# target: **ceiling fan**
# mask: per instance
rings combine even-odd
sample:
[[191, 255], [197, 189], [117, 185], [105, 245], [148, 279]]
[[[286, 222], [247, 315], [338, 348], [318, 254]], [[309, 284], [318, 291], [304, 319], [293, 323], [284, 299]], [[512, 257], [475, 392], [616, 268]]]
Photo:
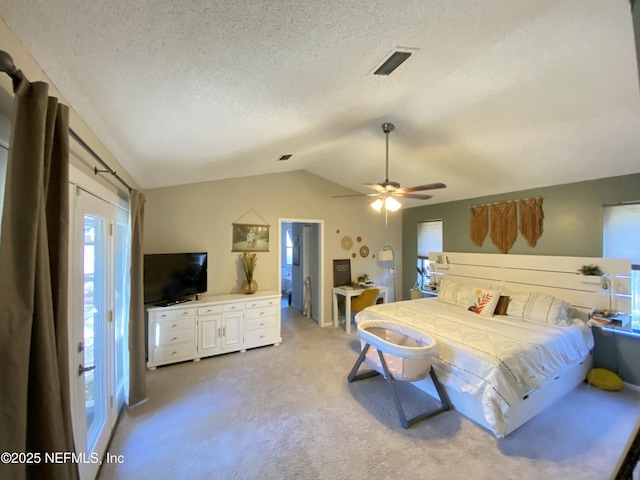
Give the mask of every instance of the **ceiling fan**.
[[406, 187], [402, 188], [398, 182], [393, 181], [389, 181], [389, 133], [396, 127], [391, 123], [382, 123], [382, 129], [386, 136], [386, 164], [385, 181], [374, 184], [367, 184], [366, 186], [375, 190], [376, 193], [340, 196], [335, 198], [353, 196], [361, 196], [378, 197], [370, 206], [379, 212], [383, 206], [389, 211], [397, 211], [402, 205], [393, 197], [401, 197], [422, 200], [432, 199], [432, 195], [417, 193], [413, 193], [422, 191], [446, 188], [446, 185], [442, 183], [435, 183], [411, 187]]

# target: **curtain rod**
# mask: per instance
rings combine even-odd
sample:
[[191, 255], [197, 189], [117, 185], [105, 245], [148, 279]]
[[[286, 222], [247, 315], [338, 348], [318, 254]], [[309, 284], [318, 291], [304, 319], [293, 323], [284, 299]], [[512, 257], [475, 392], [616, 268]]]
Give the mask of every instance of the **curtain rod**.
[[[96, 167], [94, 167], [94, 174], [97, 175], [100, 173], [108, 173], [115, 177], [119, 182], [125, 186], [131, 195], [133, 188], [123, 179], [76, 133], [73, 129], [69, 128], [69, 136], [73, 139], [107, 170], [100, 170]], [[25, 76], [21, 70], [17, 69], [12, 58], [7, 52], [0, 50], [0, 72], [6, 73], [14, 82], [14, 86], [21, 80], [27, 80]]]

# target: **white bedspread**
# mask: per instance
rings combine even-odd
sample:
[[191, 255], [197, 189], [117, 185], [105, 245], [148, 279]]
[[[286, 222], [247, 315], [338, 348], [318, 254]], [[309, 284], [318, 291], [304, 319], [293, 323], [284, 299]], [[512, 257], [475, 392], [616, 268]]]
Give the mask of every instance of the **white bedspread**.
[[503, 316], [486, 317], [467, 311], [463, 307], [431, 298], [376, 305], [357, 314], [355, 322], [371, 319], [385, 318], [410, 325], [432, 336], [437, 341], [437, 352], [434, 358], [433, 366], [440, 381], [445, 386], [470, 395], [482, 402], [485, 419], [497, 437], [502, 436], [509, 407], [518, 403], [529, 393], [538, 388], [547, 380], [567, 367], [584, 359], [593, 347], [593, 338], [589, 327], [579, 320], [568, 326], [560, 326], [527, 321]]

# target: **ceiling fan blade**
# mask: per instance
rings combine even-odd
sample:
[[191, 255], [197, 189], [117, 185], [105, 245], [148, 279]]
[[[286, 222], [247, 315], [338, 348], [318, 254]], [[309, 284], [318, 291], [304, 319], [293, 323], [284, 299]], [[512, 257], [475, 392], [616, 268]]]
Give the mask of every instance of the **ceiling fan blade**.
[[385, 193], [386, 191], [385, 187], [379, 184], [365, 184], [366, 187], [371, 188], [375, 190], [380, 193]]
[[353, 194], [341, 195], [333, 196], [330, 198], [339, 198], [360, 197], [376, 197], [381, 196], [381, 193], [363, 193], [359, 194]]
[[350, 194], [346, 195], [341, 195], [333, 196], [330, 198], [340, 198], [357, 197], [368, 196], [371, 194]]
[[394, 193], [394, 196], [397, 196], [405, 198], [416, 199], [421, 200], [425, 200], [429, 199], [433, 197], [432, 195], [419, 194], [413, 193]]
[[433, 184], [429, 184], [411, 187], [401, 188], [397, 190], [399, 193], [411, 192], [429, 190], [437, 189], [446, 188], [446, 185], [442, 183], [431, 183]]

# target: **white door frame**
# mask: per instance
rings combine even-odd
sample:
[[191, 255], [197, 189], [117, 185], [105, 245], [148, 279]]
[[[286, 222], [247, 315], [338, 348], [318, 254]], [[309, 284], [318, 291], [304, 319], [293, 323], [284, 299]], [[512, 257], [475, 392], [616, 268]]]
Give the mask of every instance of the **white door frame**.
[[[88, 452], [83, 441], [86, 437], [84, 418], [84, 399], [78, 395], [78, 363], [80, 359], [77, 349], [78, 340], [77, 335], [77, 321], [84, 316], [78, 310], [77, 287], [83, 283], [82, 278], [78, 277], [78, 269], [82, 267], [76, 264], [75, 250], [78, 246], [75, 242], [74, 234], [78, 228], [76, 211], [74, 207], [78, 188], [85, 195], [90, 195], [105, 203], [110, 213], [108, 220], [109, 224], [115, 222], [117, 208], [121, 207], [123, 202], [117, 195], [71, 164], [69, 170], [70, 231], [69, 254], [69, 265], [70, 269], [68, 295], [69, 314], [68, 321], [69, 342], [70, 396], [74, 435], [77, 453], [86, 453], [87, 458], [94, 458], [90, 455], [97, 453], [102, 458], [115, 425], [119, 409], [124, 399], [122, 395], [117, 395], [114, 379], [115, 360], [114, 355], [114, 322], [107, 322], [107, 343], [106, 347], [107, 369], [106, 376], [107, 416], [103, 431], [99, 438], [95, 453]], [[99, 468], [99, 464], [88, 462], [79, 465], [80, 476], [81, 480], [95, 477]], [[109, 281], [107, 288], [107, 309], [113, 310], [113, 282]], [[113, 254], [113, 236], [109, 235], [109, 255]], [[113, 265], [112, 259], [109, 259], [108, 269]]]
[[282, 286], [282, 244], [283, 240], [281, 235], [283, 223], [299, 223], [318, 224], [319, 228], [319, 256], [318, 260], [319, 286], [318, 291], [319, 293], [317, 319], [320, 326], [330, 325], [324, 323], [324, 220], [317, 219], [278, 218], [278, 250], [277, 258], [278, 272], [277, 285]]

